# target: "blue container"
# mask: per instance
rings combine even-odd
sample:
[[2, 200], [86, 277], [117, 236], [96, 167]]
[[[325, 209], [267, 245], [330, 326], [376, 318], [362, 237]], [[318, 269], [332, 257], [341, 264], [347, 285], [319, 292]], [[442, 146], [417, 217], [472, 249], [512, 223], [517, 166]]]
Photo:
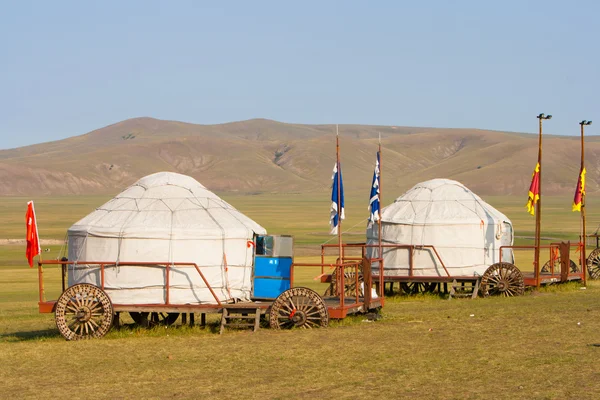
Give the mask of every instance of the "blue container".
[[284, 291], [290, 288], [290, 281], [292, 258], [286, 257], [272, 257], [256, 256], [255, 261], [253, 283], [253, 297], [263, 299], [274, 299]]

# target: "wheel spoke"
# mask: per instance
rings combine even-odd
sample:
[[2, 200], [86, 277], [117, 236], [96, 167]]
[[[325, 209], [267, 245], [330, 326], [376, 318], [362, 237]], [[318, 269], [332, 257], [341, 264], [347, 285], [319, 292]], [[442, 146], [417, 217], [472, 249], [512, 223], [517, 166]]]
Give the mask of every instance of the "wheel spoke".
[[78, 311], [79, 310], [75, 307], [72, 306], [68, 304], [65, 306], [66, 310], [72, 311], [73, 313], [77, 313]]
[[287, 309], [282, 308], [278, 310], [279, 315], [283, 317], [287, 317], [292, 313], [290, 312], [293, 312], [288, 309]]
[[306, 313], [307, 317], [308, 316], [320, 315], [321, 314], [320, 310], [316, 309], [315, 310], [309, 313]]
[[86, 307], [90, 308], [94, 300], [94, 297], [90, 295], [86, 295], [84, 299]]
[[290, 327], [294, 324], [292, 320], [288, 319], [284, 320], [280, 320], [279, 323], [279, 327]]
[[97, 303], [99, 304], [94, 305], [96, 306], [90, 307], [90, 311], [93, 312], [95, 312], [99, 310], [102, 310], [103, 307], [101, 303]]
[[320, 324], [311, 320], [307, 320], [307, 322], [306, 320], [307, 324], [310, 324], [310, 326], [320, 327]]
[[317, 310], [316, 304], [310, 303], [309, 304], [308, 303], [303, 311], [308, 314], [309, 313], [313, 312], [313, 310]]
[[[281, 304], [283, 308], [284, 306], [288, 311], [289, 309], [289, 313], [292, 313], [294, 310], [295, 309], [288, 304], [284, 302], [284, 303]], [[293, 302], [292, 305], [293, 307]]]

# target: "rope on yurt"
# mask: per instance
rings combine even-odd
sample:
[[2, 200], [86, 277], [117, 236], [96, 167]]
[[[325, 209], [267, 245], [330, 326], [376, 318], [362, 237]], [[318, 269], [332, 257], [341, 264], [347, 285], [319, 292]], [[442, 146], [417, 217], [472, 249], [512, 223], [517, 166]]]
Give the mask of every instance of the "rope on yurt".
[[[216, 199], [212, 199], [214, 203], [220, 203], [221, 208], [227, 212], [232, 218], [238, 221], [242, 225], [246, 226], [246, 222], [241, 219], [233, 211], [239, 211], [230, 204], [224, 200], [219, 198], [217, 202]], [[228, 274], [228, 268], [225, 262], [225, 268], [226, 288], [230, 298], [232, 297], [230, 290]], [[247, 241], [250, 237], [253, 241], [255, 232], [249, 229], [246, 239]], [[246, 282], [246, 273], [251, 269], [243, 268], [244, 274], [243, 282]], [[246, 252], [245, 263], [244, 267], [248, 266], [248, 252]], [[224, 257], [226, 261], [225, 250], [223, 250]], [[226, 242], [224, 238], [223, 243]], [[210, 201], [211, 199], [206, 199]]]
[[[226, 262], [225, 251], [225, 230], [223, 227], [213, 216], [209, 210], [211, 199], [215, 203], [219, 204], [213, 200], [216, 200], [206, 197], [206, 207], [202, 205], [200, 200], [190, 189], [190, 192], [198, 202], [198, 205], [203, 208], [211, 219], [219, 228], [221, 232], [221, 239], [222, 247], [223, 261]], [[222, 268], [222, 277], [226, 284], [225, 288], [228, 295], [227, 301], [232, 299], [231, 294], [229, 289], [227, 271], [226, 272], [227, 265], [225, 264]], [[223, 290], [223, 287], [219, 288]]]
[[[429, 243], [424, 243], [425, 227], [429, 218], [429, 213], [430, 215], [432, 209], [432, 205], [434, 201], [432, 197], [433, 197], [433, 190], [430, 188], [425, 188], [429, 190], [429, 198], [425, 214], [424, 221], [423, 225], [421, 229], [421, 236], [419, 241], [421, 245], [425, 245]], [[413, 237], [415, 224], [413, 223], [411, 230], [411, 243], [414, 243], [414, 239]], [[436, 271], [439, 271], [440, 266], [437, 260], [434, 259], [434, 267]], [[414, 257], [415, 252], [423, 250], [421, 249], [417, 250], [417, 248], [413, 247], [411, 256]]]
[[[171, 264], [171, 272], [175, 268], [173, 256], [173, 224], [174, 214], [175, 210], [172, 210], [165, 202], [161, 200], [170, 211], [171, 213], [170, 224], [169, 245], [168, 251], [169, 255], [169, 260]], [[165, 270], [165, 275], [167, 274], [167, 270]], [[165, 276], [165, 279], [169, 278], [170, 277]], [[165, 281], [165, 287], [166, 285], [167, 280], [166, 280]], [[168, 280], [170, 283], [170, 279]], [[166, 297], [166, 292], [165, 295]]]
[[228, 269], [227, 258], [225, 253], [223, 253], [223, 259], [225, 275], [225, 281], [226, 289], [230, 300], [232, 298], [229, 281], [228, 273]]
[[63, 257], [67, 256], [66, 252], [67, 250], [68, 232], [68, 230], [65, 234], [62, 245], [59, 251], [59, 254], [57, 259], [59, 260]]
[[[124, 221], [120, 228], [117, 242], [118, 246], [117, 251], [117, 258], [115, 261], [116, 271], [119, 272], [119, 265], [121, 254], [121, 252], [124, 230], [126, 226], [137, 214], [135, 213], [130, 213], [129, 217]], [[139, 208], [138, 199], [133, 199], [136, 206], [137, 212], [138, 214], [145, 210]], [[142, 185], [138, 185], [144, 189], [144, 195], [148, 189]], [[154, 202], [149, 202], [148, 207], [157, 201], [153, 201]], [[143, 195], [139, 198], [143, 200]], [[116, 197], [115, 199], [120, 199], [120, 197]], [[110, 211], [116, 211], [115, 209]]]

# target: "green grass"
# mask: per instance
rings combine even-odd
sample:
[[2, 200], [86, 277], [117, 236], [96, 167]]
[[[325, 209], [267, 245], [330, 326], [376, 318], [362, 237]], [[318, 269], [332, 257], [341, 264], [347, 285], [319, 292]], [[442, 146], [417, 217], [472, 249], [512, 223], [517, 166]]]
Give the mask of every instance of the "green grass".
[[[0, 379], [3, 398], [192, 398], [334, 398], [349, 399], [365, 397], [443, 399], [530, 399], [599, 398], [600, 320], [600, 283], [590, 282], [584, 291], [578, 283], [549, 286], [521, 297], [447, 301], [431, 295], [387, 297], [380, 321], [369, 322], [361, 315], [332, 323], [329, 329], [309, 331], [228, 331], [223, 335], [215, 334], [218, 316], [210, 316], [208, 328], [177, 326], [147, 330], [134, 327], [126, 317], [123, 329], [110, 331], [103, 339], [66, 343], [55, 328], [53, 315], [37, 313], [37, 269], [26, 266], [23, 245], [0, 246]], [[272, 232], [295, 234], [300, 254], [297, 261], [315, 261], [316, 246], [327, 239], [328, 203], [325, 199], [264, 195], [244, 197], [231, 196], [226, 199]], [[96, 198], [53, 198], [35, 199], [42, 238], [62, 239], [66, 228], [107, 199]], [[569, 210], [569, 199], [546, 199], [544, 236], [576, 240], [578, 225], [577, 215]], [[23, 237], [24, 199], [3, 199], [0, 215], [7, 239]], [[522, 198], [487, 199], [512, 219], [518, 235], [527, 236], [534, 219], [525, 213]], [[359, 198], [348, 199], [348, 227], [361, 222], [367, 208]], [[47, 268], [45, 274], [48, 298], [56, 298], [60, 292], [60, 276], [58, 268]], [[307, 269], [297, 272], [297, 283], [323, 291], [323, 285], [313, 279], [321, 272]], [[44, 258], [58, 258], [61, 245], [51, 245]], [[517, 263], [526, 264], [532, 256], [522, 255]], [[365, 229], [361, 224], [356, 237]], [[589, 220], [599, 219], [592, 213]]]
[[[327, 196], [287, 194], [232, 195], [222, 193], [223, 198], [267, 229], [270, 233], [295, 235], [295, 245], [303, 249], [319, 245], [327, 241], [336, 242], [336, 237], [329, 234], [329, 201]], [[111, 198], [106, 196], [59, 196], [34, 198], [39, 228], [40, 238], [45, 239], [64, 240], [67, 228]], [[571, 211], [572, 197], [544, 197], [543, 202], [542, 237], [552, 239], [545, 242], [557, 239], [577, 242], [579, 233], [580, 213]], [[526, 197], [506, 196], [488, 196], [483, 199], [500, 210], [511, 219], [517, 237], [514, 244], [531, 244], [535, 226], [535, 218], [525, 212]], [[27, 202], [32, 198], [18, 197], [3, 197], [0, 203], [0, 219], [3, 223], [2, 238], [11, 239], [24, 237], [24, 218]], [[346, 213], [347, 219], [343, 221], [343, 230], [346, 235], [345, 241], [364, 241], [367, 213], [367, 199], [359, 196], [348, 196], [346, 200]], [[587, 206], [588, 233], [594, 232], [600, 224], [600, 206], [591, 196]]]

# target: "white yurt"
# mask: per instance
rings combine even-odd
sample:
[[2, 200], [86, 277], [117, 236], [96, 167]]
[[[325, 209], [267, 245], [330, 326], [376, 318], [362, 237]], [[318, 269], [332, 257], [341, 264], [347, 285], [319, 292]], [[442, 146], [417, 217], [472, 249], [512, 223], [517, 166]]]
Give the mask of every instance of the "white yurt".
[[110, 262], [117, 265], [105, 270], [105, 290], [115, 304], [160, 304], [166, 301], [166, 271], [165, 267], [127, 266], [128, 262], [159, 262], [170, 265], [169, 282], [169, 299], [171, 304], [185, 304], [216, 303], [194, 266], [172, 266], [176, 262], [189, 262], [197, 264], [221, 302], [236, 299], [245, 301], [250, 299], [253, 258], [253, 247], [247, 244], [258, 234], [266, 234], [265, 229], [227, 203], [191, 177], [171, 172], [160, 172], [142, 178], [102, 206], [73, 225], [68, 231], [68, 257], [70, 261], [81, 262], [69, 267], [69, 285], [88, 283], [100, 286], [101, 278], [99, 266], [85, 262]]
[[[489, 266], [500, 261], [500, 246], [513, 244], [513, 228], [509, 219], [459, 182], [446, 179], [433, 179], [416, 185], [388, 206], [382, 209], [382, 244], [414, 245], [413, 256], [413, 276], [447, 276], [443, 263], [451, 276], [481, 276]], [[411, 250], [395, 248], [383, 248], [384, 275], [395, 276], [409, 276]], [[367, 231], [367, 244], [378, 244], [378, 225], [374, 224]], [[502, 256], [502, 261], [514, 263], [512, 249], [504, 249]], [[439, 258], [431, 248], [418, 246], [434, 246]], [[377, 249], [372, 249], [371, 256], [377, 256]]]

